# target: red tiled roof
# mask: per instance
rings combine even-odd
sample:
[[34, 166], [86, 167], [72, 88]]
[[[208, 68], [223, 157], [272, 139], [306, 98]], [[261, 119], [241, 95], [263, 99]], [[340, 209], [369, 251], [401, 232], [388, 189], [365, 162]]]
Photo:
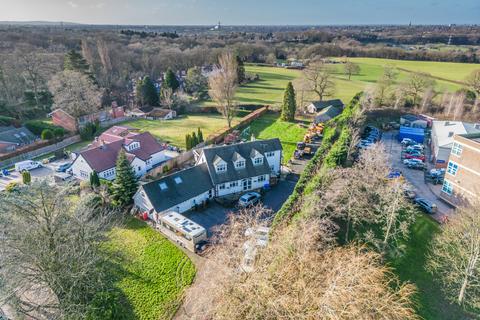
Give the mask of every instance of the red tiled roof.
[[[152, 155], [165, 149], [149, 132], [139, 133], [129, 132], [126, 137], [120, 137], [113, 134], [109, 133], [110, 128], [97, 139], [88, 150], [85, 150], [79, 153], [87, 162], [93, 170], [100, 172], [114, 167], [119, 153], [124, 146], [133, 141], [137, 141], [140, 142], [140, 148], [138, 149], [127, 152], [127, 157], [130, 162], [136, 157], [144, 161], [150, 158]], [[124, 133], [124, 130], [114, 131]]]

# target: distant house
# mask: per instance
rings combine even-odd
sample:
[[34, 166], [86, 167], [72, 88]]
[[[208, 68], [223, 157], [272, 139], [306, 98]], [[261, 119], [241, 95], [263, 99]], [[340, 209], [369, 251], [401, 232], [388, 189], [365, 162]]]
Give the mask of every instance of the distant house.
[[24, 127], [16, 128], [12, 126], [5, 127], [0, 127], [0, 154], [4, 154], [9, 153], [15, 151], [19, 147], [25, 146], [33, 143], [38, 140], [38, 137], [34, 135], [31, 131]]
[[319, 123], [324, 123], [332, 119], [340, 114], [341, 114], [343, 109], [335, 106], [328, 106], [317, 113], [314, 119], [314, 123], [318, 124]]
[[196, 166], [172, 174], [140, 187], [134, 198], [135, 205], [142, 212], [146, 212], [151, 219], [155, 219], [155, 215], [162, 214], [173, 211], [180, 213], [187, 211], [196, 206], [201, 204], [209, 199], [240, 194], [252, 190], [261, 189], [270, 183], [270, 179], [279, 176], [281, 168], [282, 148], [279, 139], [269, 139], [236, 144], [210, 147], [203, 148], [196, 156]]
[[79, 128], [83, 127], [88, 123], [92, 123], [98, 121], [101, 123], [114, 119], [117, 119], [125, 117], [124, 107], [118, 105], [114, 102], [110, 108], [76, 118], [71, 115], [62, 109], [56, 109], [48, 115], [51, 116], [53, 124], [62, 127], [68, 131], [73, 132], [77, 132]]
[[170, 158], [167, 154], [167, 146], [159, 143], [149, 132], [138, 133], [131, 128], [120, 126], [114, 126], [103, 133], [85, 150], [81, 151], [75, 155], [75, 159], [72, 165], [72, 172], [75, 177], [81, 180], [88, 180], [91, 172], [96, 171], [101, 179], [114, 180], [116, 176], [116, 160], [121, 149], [125, 150], [127, 157], [137, 176], [142, 176], [154, 167]]
[[469, 123], [458, 121], [433, 121], [431, 136], [431, 145], [432, 161], [436, 167], [446, 167], [454, 141], [454, 135], [475, 134], [480, 133], [480, 123]]
[[173, 119], [175, 118], [177, 114], [175, 110], [159, 108], [153, 108], [153, 110], [148, 113], [147, 118], [150, 118], [154, 120], [168, 120]]
[[315, 114], [328, 107], [332, 106], [341, 109], [342, 111], [344, 107], [344, 103], [339, 99], [332, 99], [334, 100], [318, 101], [312, 102], [311, 104], [306, 107], [308, 113]]

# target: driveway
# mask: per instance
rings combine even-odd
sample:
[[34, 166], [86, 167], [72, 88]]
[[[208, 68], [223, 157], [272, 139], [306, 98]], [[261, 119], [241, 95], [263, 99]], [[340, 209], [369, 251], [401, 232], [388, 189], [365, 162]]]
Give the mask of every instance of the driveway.
[[[3, 191], [8, 184], [12, 182], [22, 183], [22, 178], [21, 173], [15, 171], [11, 171], [9, 176], [4, 176], [0, 177], [0, 191]], [[32, 179], [32, 181], [49, 177], [53, 177], [54, 172], [51, 168], [47, 167], [44, 167], [36, 169], [30, 171]]]
[[[227, 218], [228, 214], [237, 210], [235, 207], [225, 207], [213, 201], [205, 209], [197, 211], [192, 211], [183, 214], [188, 218], [206, 228], [209, 236], [212, 236], [216, 228], [225, 223]], [[280, 180], [280, 182], [270, 190], [266, 192], [262, 199], [263, 205], [275, 212], [277, 212], [293, 191], [296, 181], [290, 179]]]
[[[404, 166], [401, 157], [402, 146], [397, 139], [398, 131], [390, 131], [384, 133], [382, 137], [382, 141], [390, 155], [390, 158], [393, 168], [400, 170], [405, 178], [413, 187], [418, 196], [425, 198], [435, 203], [438, 208], [438, 212], [431, 216], [437, 220], [437, 221], [442, 222], [443, 217], [451, 215], [454, 213], [454, 208], [444, 201], [438, 196], [441, 191], [441, 185], [434, 185], [430, 183], [426, 183], [424, 179], [424, 171], [411, 169]], [[431, 152], [428, 147], [425, 148], [426, 153], [425, 155], [428, 160]], [[432, 163], [426, 162], [428, 169], [434, 168], [433, 167]]]

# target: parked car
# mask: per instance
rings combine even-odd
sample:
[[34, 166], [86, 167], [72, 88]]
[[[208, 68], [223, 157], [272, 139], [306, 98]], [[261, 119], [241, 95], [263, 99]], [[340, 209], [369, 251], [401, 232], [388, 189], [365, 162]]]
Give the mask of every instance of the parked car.
[[208, 240], [202, 240], [196, 244], [195, 245], [195, 253], [199, 255], [203, 255], [207, 253], [208, 249], [210, 248], [210, 244]]
[[425, 165], [423, 161], [419, 159], [406, 159], [402, 162], [409, 168], [412, 169], [423, 170], [425, 169]]
[[15, 164], [15, 169], [17, 172], [28, 171], [42, 167], [42, 165], [40, 162], [29, 160], [25, 160], [27, 161], [22, 161]]
[[401, 144], [404, 146], [408, 146], [417, 144], [418, 143], [414, 140], [409, 138], [403, 138], [403, 141], [402, 139]]
[[417, 196], [416, 192], [410, 189], [404, 189], [404, 194], [405, 198], [409, 199], [407, 200], [413, 201], [415, 200]]
[[255, 192], [248, 192], [240, 197], [239, 202], [239, 206], [244, 208], [247, 207], [257, 204], [260, 200], [261, 196], [259, 193]]
[[424, 152], [425, 146], [420, 144], [414, 144], [416, 145], [411, 145], [406, 148], [406, 150], [414, 150], [422, 152]]
[[391, 170], [387, 176], [387, 178], [391, 180], [394, 179], [399, 179], [403, 177], [402, 172], [400, 170], [396, 170], [394, 169], [392, 170]]
[[405, 159], [418, 159], [422, 161], [423, 163], [426, 160], [425, 155], [419, 153], [415, 153], [409, 154], [410, 153], [405, 153], [404, 156]]
[[68, 170], [72, 165], [72, 162], [63, 162], [65, 163], [61, 163], [56, 167], [55, 171], [58, 172], [64, 172]]
[[437, 205], [432, 202], [431, 201], [424, 198], [418, 197], [416, 197], [414, 203], [426, 212], [430, 214], [433, 214], [437, 212]]

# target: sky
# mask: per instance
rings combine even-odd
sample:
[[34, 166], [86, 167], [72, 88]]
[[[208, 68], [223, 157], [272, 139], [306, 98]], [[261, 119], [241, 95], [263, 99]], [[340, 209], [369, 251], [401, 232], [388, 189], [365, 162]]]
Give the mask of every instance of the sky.
[[93, 24], [171, 25], [213, 25], [219, 21], [227, 25], [325, 25], [348, 24], [408, 24], [411, 20], [412, 24], [480, 24], [480, 0], [0, 0], [0, 21], [62, 21]]

